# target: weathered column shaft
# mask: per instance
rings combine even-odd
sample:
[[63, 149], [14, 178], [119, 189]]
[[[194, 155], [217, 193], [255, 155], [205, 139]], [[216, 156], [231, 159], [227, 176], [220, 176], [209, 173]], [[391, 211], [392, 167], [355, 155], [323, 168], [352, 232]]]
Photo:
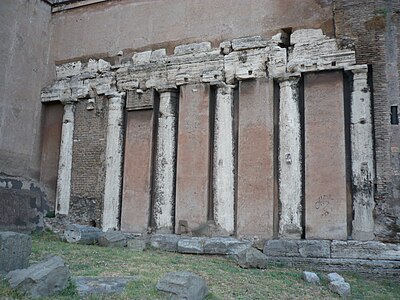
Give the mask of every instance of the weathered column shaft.
[[226, 86], [217, 88], [215, 113], [214, 138], [214, 150], [213, 173], [213, 191], [214, 215], [215, 223], [219, 225], [229, 233], [234, 233], [234, 151], [233, 128], [233, 88]]
[[117, 229], [118, 225], [120, 196], [121, 192], [123, 140], [122, 132], [123, 126], [123, 111], [124, 103], [123, 94], [115, 96], [115, 95], [109, 98], [108, 122], [107, 131], [106, 158], [106, 173], [104, 195], [104, 202], [102, 224], [103, 231], [107, 231], [109, 229]]
[[62, 135], [61, 140], [59, 160], [58, 175], [57, 184], [56, 203], [56, 207], [55, 211], [58, 214], [68, 215], [69, 211], [71, 188], [72, 155], [73, 142], [74, 124], [74, 112], [75, 110], [74, 103], [69, 102], [64, 104], [64, 111], [62, 129]]
[[367, 65], [354, 67], [350, 70], [354, 73], [353, 82], [353, 89], [351, 97], [351, 142], [352, 164], [353, 196], [353, 207], [354, 215], [352, 233], [352, 237], [357, 240], [370, 240], [374, 239], [374, 221], [373, 217], [374, 203], [374, 173], [372, 124], [370, 92], [367, 80]]
[[176, 173], [176, 167], [175, 163], [176, 159], [176, 107], [178, 99], [178, 94], [173, 91], [160, 92], [159, 114], [158, 118], [157, 139], [155, 165], [154, 198], [153, 217], [157, 231], [164, 230], [168, 232], [173, 232], [174, 218], [173, 214], [175, 199], [174, 189]]
[[287, 238], [300, 239], [302, 234], [302, 227], [301, 223], [302, 215], [302, 178], [301, 145], [301, 126], [299, 102], [299, 89], [298, 87], [299, 77], [289, 77], [280, 81], [279, 127], [279, 198], [281, 205], [281, 210], [279, 224], [279, 233], [280, 237]]

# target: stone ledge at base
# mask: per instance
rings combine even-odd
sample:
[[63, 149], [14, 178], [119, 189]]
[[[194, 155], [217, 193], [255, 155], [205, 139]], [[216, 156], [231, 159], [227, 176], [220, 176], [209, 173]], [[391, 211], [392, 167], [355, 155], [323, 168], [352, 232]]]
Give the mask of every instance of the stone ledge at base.
[[382, 277], [389, 277], [400, 281], [400, 261], [380, 260], [352, 259], [335, 259], [313, 258], [289, 257], [275, 257], [267, 256], [268, 262], [274, 264], [283, 264], [290, 267], [311, 269], [319, 271], [332, 271], [339, 272], [344, 271], [353, 272], [366, 275], [378, 275]]
[[266, 240], [264, 247], [264, 254], [271, 257], [288, 257], [311, 258], [353, 259], [379, 260], [400, 261], [400, 244], [392, 244], [375, 241], [370, 241], [362, 242], [358, 241], [316, 240]]

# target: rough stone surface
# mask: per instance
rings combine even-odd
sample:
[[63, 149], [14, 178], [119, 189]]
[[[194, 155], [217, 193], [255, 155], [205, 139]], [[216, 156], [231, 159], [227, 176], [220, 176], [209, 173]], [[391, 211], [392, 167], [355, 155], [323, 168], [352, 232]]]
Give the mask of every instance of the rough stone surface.
[[211, 43], [209, 42], [200, 42], [202, 43], [197, 43], [182, 45], [175, 47], [174, 52], [175, 55], [183, 55], [187, 54], [203, 52], [211, 50]]
[[340, 282], [345, 282], [344, 278], [340, 275], [337, 273], [329, 273], [327, 276], [328, 281], [331, 282], [339, 281]]
[[204, 253], [207, 254], [219, 254], [224, 255], [231, 254], [235, 254], [248, 248], [252, 245], [248, 242], [244, 242], [231, 237], [214, 237], [206, 240], [204, 244]]
[[107, 247], [126, 247], [127, 245], [127, 240], [126, 235], [119, 231], [108, 231], [101, 234], [98, 239], [98, 243], [100, 246]]
[[256, 268], [263, 269], [267, 268], [267, 257], [260, 251], [252, 247], [240, 251], [232, 257], [234, 258], [234, 259], [239, 266], [243, 268]]
[[400, 244], [395, 244], [385, 243], [374, 241], [363, 242], [353, 241], [332, 241], [331, 252], [332, 258], [346, 258], [371, 259], [394, 260], [400, 260]]
[[91, 295], [102, 295], [119, 294], [123, 292], [127, 284], [133, 281], [138, 281], [138, 276], [118, 277], [98, 277], [82, 276], [78, 276], [73, 278], [76, 285], [76, 289], [80, 297], [85, 297]]
[[303, 257], [326, 258], [330, 258], [330, 253], [331, 249], [330, 248], [331, 244], [330, 241], [324, 240], [309, 240], [311, 241], [303, 240], [305, 241], [300, 241], [298, 242], [299, 252], [300, 256]]
[[252, 37], [247, 37], [243, 38], [235, 39], [232, 40], [232, 47], [234, 51], [244, 50], [248, 49], [257, 48], [262, 48], [267, 46], [267, 41], [263, 39], [259, 36], [254, 36]]
[[63, 290], [67, 286], [69, 275], [69, 269], [66, 267], [62, 258], [58, 256], [54, 256], [49, 259], [39, 263], [30, 266], [29, 268], [16, 270], [9, 272], [6, 277], [12, 289], [16, 289], [23, 292], [27, 293], [30, 297], [34, 298], [48, 296]]
[[153, 248], [166, 251], [174, 252], [178, 251], [178, 241], [180, 240], [180, 236], [179, 236], [172, 234], [154, 234], [150, 239], [150, 244]]
[[12, 232], [0, 232], [0, 274], [4, 272], [8, 272], [12, 270], [26, 268], [29, 264], [29, 257], [31, 253], [32, 244], [31, 239], [29, 235]]
[[135, 238], [133, 239], [128, 239], [127, 242], [127, 248], [133, 251], [143, 251], [147, 248], [147, 244], [146, 240], [142, 239]]
[[178, 242], [178, 252], [182, 253], [203, 254], [204, 252], [204, 248], [205, 238], [194, 237], [192, 238], [181, 238]]
[[205, 281], [199, 276], [193, 273], [189, 272], [171, 272], [173, 273], [168, 273], [162, 278], [157, 282], [156, 288], [161, 291], [171, 294], [173, 299], [201, 300], [207, 296], [208, 292], [208, 288]]
[[400, 261], [382, 260], [354, 259], [337, 259], [319, 258], [287, 257], [267, 256], [269, 263], [281, 265], [283, 264], [291, 267], [300, 268], [310, 268], [320, 271], [326, 271], [330, 272], [334, 271], [353, 272], [362, 274], [378, 276], [397, 279], [400, 275]]
[[348, 297], [351, 293], [351, 288], [349, 283], [341, 281], [332, 281], [334, 282], [330, 282], [328, 286], [331, 291], [338, 294], [342, 297]]
[[302, 275], [302, 279], [307, 282], [309, 283], [318, 284], [318, 285], [320, 284], [320, 280], [317, 274], [313, 272], [304, 271]]
[[299, 256], [299, 253], [297, 241], [293, 240], [268, 240], [265, 244], [263, 253], [268, 256], [283, 257], [295, 257]]
[[96, 244], [100, 235], [102, 234], [102, 232], [99, 228], [88, 226], [81, 225], [77, 224], [72, 224], [67, 226], [66, 230], [64, 232], [64, 236], [67, 242], [71, 243], [88, 244]]

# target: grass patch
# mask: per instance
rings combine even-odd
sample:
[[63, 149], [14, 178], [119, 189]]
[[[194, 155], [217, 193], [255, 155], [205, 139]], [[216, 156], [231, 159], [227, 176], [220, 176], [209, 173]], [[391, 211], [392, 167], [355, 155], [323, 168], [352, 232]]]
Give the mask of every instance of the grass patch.
[[[31, 263], [37, 262], [44, 256], [54, 254], [63, 257], [73, 276], [140, 276], [138, 281], [130, 283], [122, 295], [102, 298], [92, 297], [87, 299], [168, 299], [165, 295], [157, 291], [155, 287], [157, 282], [165, 273], [175, 271], [191, 271], [203, 277], [209, 286], [210, 293], [207, 300], [226, 299], [339, 299], [339, 297], [328, 290], [326, 282], [320, 286], [315, 286], [304, 282], [301, 278], [302, 270], [277, 266], [271, 266], [266, 270], [248, 269], [242, 269], [233, 262], [222, 257], [201, 255], [187, 255], [150, 250], [142, 252], [135, 252], [125, 248], [105, 248], [97, 246], [76, 245], [62, 242], [52, 233], [33, 234]], [[356, 274], [343, 274], [352, 287], [352, 299], [397, 299], [400, 294], [400, 285], [393, 281], [364, 278]], [[68, 287], [61, 293], [52, 297], [44, 298], [50, 300], [70, 300], [80, 299], [76, 292], [74, 284], [71, 280]], [[24, 299], [23, 295], [9, 289], [4, 279], [0, 284], [0, 295], [20, 299]]]

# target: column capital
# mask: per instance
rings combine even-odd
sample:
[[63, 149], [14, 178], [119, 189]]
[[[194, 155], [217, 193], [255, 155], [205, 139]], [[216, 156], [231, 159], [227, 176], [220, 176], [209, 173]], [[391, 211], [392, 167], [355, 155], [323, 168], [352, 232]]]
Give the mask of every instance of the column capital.
[[78, 103], [78, 99], [76, 98], [70, 98], [72, 97], [68, 98], [60, 99], [60, 101], [64, 106], [68, 105], [72, 105], [76, 103], [77, 101]]
[[162, 93], [178, 93], [178, 88], [176, 87], [170, 86], [172, 87], [165, 86], [167, 87], [164, 87], [156, 88], [156, 91], [161, 94]]
[[350, 71], [354, 74], [367, 74], [368, 72], [368, 65], [364, 64], [362, 65], [355, 65], [349, 66], [344, 69], [346, 71]]
[[280, 83], [285, 82], [296, 81], [296, 82], [300, 80], [301, 76], [301, 73], [288, 73], [276, 78], [276, 80]]

